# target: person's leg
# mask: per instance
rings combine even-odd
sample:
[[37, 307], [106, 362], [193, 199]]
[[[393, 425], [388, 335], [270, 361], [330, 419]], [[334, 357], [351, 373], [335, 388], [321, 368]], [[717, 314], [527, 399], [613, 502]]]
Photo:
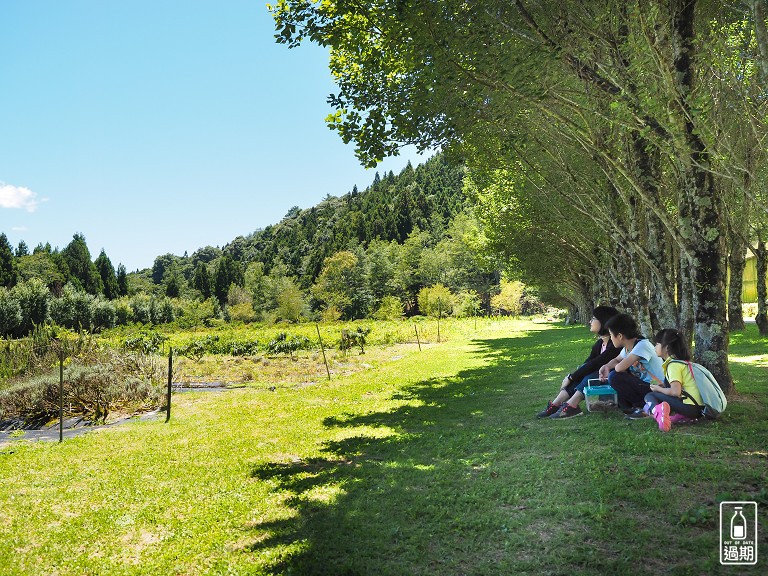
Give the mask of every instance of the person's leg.
[[650, 415], [652, 414], [652, 410], [659, 404], [670, 399], [672, 397], [656, 392], [650, 392], [644, 396], [645, 405], [643, 406], [643, 410]]
[[583, 391], [590, 379], [595, 379], [598, 377], [598, 373], [596, 372], [586, 376], [582, 380], [576, 387], [576, 389], [568, 401], [561, 410], [549, 417], [552, 418], [560, 418], [565, 419], [580, 415], [584, 412], [579, 407], [580, 402], [584, 400], [585, 396]]
[[[669, 404], [665, 401], [671, 397], [658, 392], [650, 392], [644, 396], [645, 403], [642, 409], [645, 414], [652, 417], [657, 421], [660, 430], [667, 432], [671, 428], [670, 411]], [[636, 414], [630, 414], [628, 417], [629, 419]]]
[[695, 405], [684, 403], [681, 398], [669, 397], [665, 397], [673, 413], [681, 414], [686, 417], [692, 419], [697, 419], [701, 417], [701, 408]]
[[634, 407], [639, 408], [643, 406], [645, 401], [643, 397], [650, 392], [650, 386], [646, 383], [628, 372], [621, 372], [611, 371], [608, 378], [608, 383], [613, 387], [617, 394], [620, 406]]
[[540, 418], [550, 417], [558, 411], [563, 403], [567, 401], [574, 393], [577, 387], [576, 383], [572, 382], [564, 388], [560, 389], [556, 396], [552, 401], [548, 402], [547, 406], [540, 412], [536, 416]]
[[586, 376], [585, 376], [575, 388], [575, 389], [567, 403], [573, 407], [578, 407], [579, 403], [585, 398], [583, 391], [585, 387], [587, 387], [589, 380], [598, 379], [598, 372], [595, 372]]

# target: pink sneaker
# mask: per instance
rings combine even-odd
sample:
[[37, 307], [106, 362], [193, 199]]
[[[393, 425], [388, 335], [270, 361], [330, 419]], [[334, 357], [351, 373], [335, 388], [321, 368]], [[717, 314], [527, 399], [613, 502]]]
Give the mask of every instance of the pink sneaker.
[[661, 431], [667, 432], [671, 429], [670, 408], [669, 404], [667, 402], [663, 402], [653, 408], [653, 415], [657, 422]]

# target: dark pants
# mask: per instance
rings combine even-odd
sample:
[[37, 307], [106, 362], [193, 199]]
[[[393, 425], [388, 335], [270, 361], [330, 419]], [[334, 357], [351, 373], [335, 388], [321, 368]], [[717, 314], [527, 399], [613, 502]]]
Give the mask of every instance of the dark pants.
[[627, 371], [623, 372], [616, 372], [615, 370], [610, 372], [608, 379], [608, 383], [613, 387], [617, 394], [619, 407], [624, 408], [641, 408], [645, 403], [645, 398], [646, 394], [650, 393], [650, 385]]
[[681, 414], [689, 418], [694, 419], [701, 417], [701, 408], [695, 405], [689, 404], [685, 404], [682, 399], [666, 395], [656, 392], [649, 392], [644, 398], [645, 402], [650, 403], [650, 409], [663, 402], [667, 402], [673, 412]]
[[586, 376], [579, 382], [572, 382], [566, 386], [564, 390], [569, 394], [571, 398], [576, 391], [583, 392], [583, 389], [586, 387], [589, 380], [598, 378], [598, 372], [595, 372]]

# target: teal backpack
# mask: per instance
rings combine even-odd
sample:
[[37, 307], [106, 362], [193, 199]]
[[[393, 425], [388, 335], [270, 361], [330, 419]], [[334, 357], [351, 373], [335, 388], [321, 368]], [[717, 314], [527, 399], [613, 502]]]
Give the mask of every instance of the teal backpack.
[[[672, 360], [672, 362], [682, 363], [687, 365], [693, 377], [704, 404], [702, 408], [702, 413], [706, 418], [717, 419], [725, 410], [727, 406], [727, 400], [720, 386], [715, 378], [708, 369], [698, 363], [679, 360]], [[697, 406], [699, 405], [687, 392], [682, 392], [683, 397], [690, 398]]]

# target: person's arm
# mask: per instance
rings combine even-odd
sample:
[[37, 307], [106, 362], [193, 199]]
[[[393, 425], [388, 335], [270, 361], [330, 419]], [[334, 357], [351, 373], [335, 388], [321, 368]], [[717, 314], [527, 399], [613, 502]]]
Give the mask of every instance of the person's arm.
[[[584, 377], [597, 371], [606, 364], [617, 357], [621, 350], [620, 348], [616, 348], [610, 345], [605, 351], [590, 359], [575, 371], [570, 374], [573, 382], [580, 382]], [[601, 347], [601, 342], [597, 345]]]
[[610, 361], [599, 369], [599, 379], [603, 382], [607, 380], [610, 372], [612, 370], [620, 363], [622, 359], [618, 356]]
[[665, 369], [665, 376], [669, 383], [668, 387], [663, 385], [653, 384], [650, 387], [652, 392], [657, 392], [672, 397], [681, 398], [683, 389], [682, 381], [685, 375], [686, 366], [677, 362], [669, 362]]
[[613, 369], [617, 372], [625, 372], [638, 361], [643, 360], [640, 356], [630, 353], [623, 359], [617, 363]]
[[679, 398], [682, 394], [682, 385], [680, 381], [675, 380], [671, 382], [669, 387], [660, 386], [654, 384], [650, 385], [650, 390], [653, 392], [657, 392], [665, 395], [674, 397]]

